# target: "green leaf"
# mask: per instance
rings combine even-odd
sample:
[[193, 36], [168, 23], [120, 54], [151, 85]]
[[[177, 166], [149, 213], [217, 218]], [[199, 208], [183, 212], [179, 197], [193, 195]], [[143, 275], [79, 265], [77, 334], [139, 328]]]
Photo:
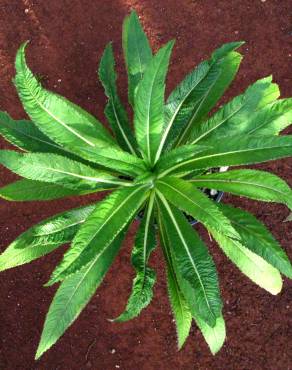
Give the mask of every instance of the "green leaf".
[[184, 344], [189, 334], [191, 326], [192, 318], [191, 312], [181, 291], [176, 277], [171, 255], [169, 243], [167, 239], [167, 235], [164, 229], [161, 219], [159, 219], [160, 238], [161, 244], [166, 262], [167, 268], [167, 284], [169, 299], [176, 325], [177, 336], [178, 340], [178, 349], [180, 350]]
[[196, 154], [206, 150], [209, 147], [205, 146], [197, 145], [196, 146], [192, 145], [184, 145], [179, 147], [178, 147], [170, 151], [168, 151], [160, 158], [155, 167], [155, 172], [158, 174], [172, 167], [178, 163], [180, 163], [188, 159]]
[[241, 136], [240, 140], [235, 136], [227, 137], [223, 140], [214, 141], [210, 140], [206, 141], [206, 145], [210, 147], [210, 149], [190, 157], [189, 159], [170, 167], [158, 175], [162, 177], [170, 173], [183, 173], [197, 169], [225, 166], [233, 166], [258, 163], [290, 156], [292, 155], [292, 135], [280, 136], [281, 137], [273, 136], [250, 136]]
[[272, 102], [279, 97], [280, 93], [277, 85], [272, 83], [272, 77], [267, 77], [256, 82], [247, 89], [244, 94], [238, 96], [225, 105], [209, 119], [201, 124], [194, 127], [190, 141], [194, 144], [207, 139], [212, 139], [217, 140], [222, 137], [227, 136], [238, 135], [242, 133], [246, 133], [249, 129], [254, 128], [254, 124], [250, 125], [250, 118], [255, 115], [257, 110], [266, 105]]
[[196, 323], [203, 335], [213, 355], [215, 355], [222, 347], [226, 338], [226, 333], [225, 322], [223, 316], [221, 315], [220, 317], [216, 319], [216, 323], [214, 327], [209, 326], [207, 323], [198, 316], [194, 317]]
[[183, 214], [177, 209], [169, 204], [163, 194], [157, 191], [159, 198], [159, 209], [163, 226], [167, 234], [167, 238], [169, 242], [174, 266], [180, 288], [192, 313], [196, 312], [211, 326], [215, 326], [217, 317], [221, 315], [222, 302], [221, 301], [216, 269], [212, 259], [206, 247], [197, 234], [187, 221]]
[[0, 112], [0, 133], [7, 141], [21, 149], [26, 151], [33, 152], [45, 152], [64, 153], [61, 147], [60, 147], [43, 134], [31, 121], [27, 120], [13, 120], [8, 114], [4, 112]]
[[244, 169], [242, 170], [235, 170], [224, 172], [214, 173], [198, 176], [191, 180], [192, 184], [198, 187], [205, 187], [219, 190], [229, 192], [236, 195], [248, 197], [257, 200], [272, 202], [282, 203], [286, 205], [292, 210], [292, 191], [285, 181], [275, 175], [268, 172], [256, 170]]
[[282, 288], [282, 280], [279, 271], [269, 264], [261, 257], [242, 245], [239, 241], [234, 240], [223, 235], [212, 229], [209, 229], [218, 244], [227, 256], [245, 275], [262, 288], [274, 295], [278, 294]]
[[124, 54], [128, 75], [128, 79], [129, 91], [128, 89], [129, 100], [133, 107], [134, 104], [134, 97], [136, 88], [138, 84], [142, 79], [146, 68], [152, 58], [152, 52], [147, 37], [144, 32], [139, 21], [136, 11], [132, 11], [130, 16], [126, 17], [123, 26], [123, 48]]
[[[193, 122], [201, 119], [201, 113], [205, 114], [203, 109], [203, 105], [208, 112], [214, 102], [209, 99], [212, 93], [217, 102], [220, 97], [220, 88], [217, 84], [223, 76], [224, 67], [231, 56], [235, 65], [240, 62], [240, 56], [237, 52], [229, 56], [228, 53], [239, 47], [243, 43], [231, 43], [224, 45], [213, 54], [211, 59], [201, 63], [190, 73], [184, 79], [169, 96], [165, 109], [165, 121], [164, 130], [156, 159], [157, 161], [164, 146], [171, 146], [177, 139], [183, 130], [189, 131]], [[231, 69], [228, 77], [225, 82], [229, 84], [228, 79], [233, 79], [235, 71]], [[177, 144], [183, 143], [183, 139], [181, 139]], [[239, 66], [237, 64], [236, 71]], [[225, 56], [228, 58], [224, 60]]]
[[[160, 220], [159, 224], [161, 237], [161, 242], [163, 250], [167, 263], [167, 276], [169, 297], [176, 322], [178, 339], [178, 346], [180, 350], [189, 334], [189, 332], [191, 327], [192, 315], [181, 291], [175, 273], [169, 248], [169, 244], [166, 233]], [[213, 355], [221, 349], [226, 337], [225, 323], [222, 315], [216, 319], [216, 323], [214, 327], [209, 326], [201, 317], [192, 310], [194, 319], [197, 325], [201, 331]]]
[[126, 309], [119, 317], [114, 320], [116, 322], [122, 322], [127, 321], [139, 315], [143, 308], [147, 307], [151, 301], [153, 296], [153, 289], [156, 279], [156, 275], [153, 269], [147, 266], [147, 265], [151, 252], [155, 249], [156, 245], [155, 231], [153, 209], [154, 197], [154, 193], [151, 194], [148, 206], [136, 236], [135, 245], [132, 252], [132, 263], [136, 272], [136, 276], [133, 283], [132, 293], [129, 298]]
[[249, 213], [240, 209], [225, 205], [226, 204], [219, 204], [218, 207], [225, 216], [228, 217], [236, 231], [238, 232], [241, 238], [241, 242], [245, 247], [249, 249], [254, 253], [258, 255], [289, 278], [292, 278], [292, 266], [286, 254], [279, 244], [265, 226]]
[[163, 178], [156, 183], [156, 189], [163, 193], [168, 200], [177, 207], [201, 222], [207, 227], [211, 227], [222, 233], [234, 238], [239, 238], [238, 234], [232, 226], [229, 220], [220, 211], [215, 203], [194, 186], [188, 182], [178, 178]]
[[0, 111], [0, 134], [9, 142], [19, 148], [25, 151], [31, 152], [48, 153], [53, 153], [62, 155], [72, 159], [86, 163], [86, 160], [61, 147], [50, 139], [44, 134], [39, 129], [32, 121], [26, 120], [14, 120], [6, 113]]
[[85, 190], [105, 189], [120, 185], [128, 185], [131, 184], [118, 179], [106, 172], [94, 169], [81, 163], [72, 160], [65, 157], [54, 154], [36, 153], [30, 153], [24, 154], [13, 151], [3, 150], [0, 153], [0, 163], [15, 173], [27, 179], [40, 181], [57, 184], [74, 190], [78, 189]]
[[199, 103], [202, 98], [201, 93], [201, 86], [202, 84], [207, 87], [211, 84], [218, 74], [218, 69], [211, 69], [208, 61], [204, 61], [197, 66], [192, 72], [187, 75], [184, 79], [175, 89], [168, 98], [165, 106], [164, 119], [165, 123], [160, 145], [155, 159], [158, 160], [164, 147], [169, 147], [174, 141]]
[[153, 57], [146, 70], [143, 78], [139, 84], [135, 96], [134, 122], [137, 141], [145, 159], [147, 159], [150, 164], [154, 163], [156, 152], [160, 142], [164, 119], [164, 101], [165, 81], [170, 55], [174, 42], [169, 42], [168, 44], [159, 50], [155, 56]]
[[36, 125], [50, 138], [61, 145], [66, 143], [70, 147], [81, 147], [94, 146], [98, 145], [100, 147], [113, 143], [113, 140], [103, 126], [92, 116], [81, 108], [58, 95], [44, 89], [28, 67], [25, 60], [25, 48], [28, 43], [24, 43], [19, 49], [16, 58], [16, 70], [15, 83], [19, 96], [26, 111]]
[[101, 59], [98, 73], [105, 90], [105, 92], [108, 98], [108, 102], [105, 110], [105, 114], [113, 130], [117, 140], [121, 148], [135, 155], [136, 144], [129, 122], [127, 114], [119, 98], [116, 85], [117, 76], [115, 70], [115, 65], [112, 45], [110, 42], [106, 47]]
[[212, 65], [217, 64], [219, 65], [221, 70], [220, 74], [210, 89], [205, 94], [198, 110], [194, 119], [193, 117], [193, 122], [198, 121], [202, 118], [205, 117], [216, 104], [221, 97], [229, 86], [235, 77], [239, 68], [243, 56], [239, 53], [234, 51], [244, 44], [244, 42], [240, 41], [238, 42], [233, 42], [226, 44], [215, 50], [212, 54], [211, 61]]
[[40, 358], [44, 352], [48, 350], [63, 334], [66, 330], [76, 319], [93, 295], [100, 284], [118, 252], [124, 235], [122, 234], [117, 238], [111, 244], [101, 255], [97, 256], [78, 272], [64, 280], [58, 289], [47, 314], [42, 334], [36, 355], [36, 359]]
[[103, 189], [87, 190], [75, 190], [66, 188], [60, 185], [38, 181], [32, 180], [22, 179], [17, 181], [0, 188], [0, 197], [6, 200], [11, 201], [43, 201], [56, 199], [78, 195], [83, 195]]
[[47, 285], [51, 285], [60, 280], [78, 271], [96, 256], [102, 255], [112, 242], [128, 224], [134, 216], [145, 200], [148, 194], [149, 185], [146, 185], [127, 188], [123, 188], [112, 193], [97, 205], [95, 209], [88, 218], [85, 223], [80, 229], [73, 241], [71, 248], [65, 254], [63, 259], [54, 271], [50, 280]]
[[81, 225], [93, 210], [94, 206], [90, 205], [61, 213], [47, 219], [35, 225], [23, 233], [14, 240], [0, 256], [0, 271], [25, 264], [49, 253], [61, 245], [62, 245], [71, 241]]
[[132, 177], [142, 174], [146, 169], [144, 161], [142, 159], [132, 155], [131, 154], [118, 149], [117, 147], [111, 147], [110, 146], [101, 149], [97, 148], [84, 148], [82, 151], [82, 156], [91, 162], [99, 164], [110, 169]]
[[276, 135], [289, 126], [292, 121], [292, 97], [287, 99], [280, 99], [266, 106], [262, 109], [258, 111], [255, 115], [250, 118], [250, 121], [248, 126], [249, 128], [246, 133], [256, 135]]
[[[209, 111], [213, 108], [229, 86], [234, 78], [237, 72], [243, 56], [237, 52], [229, 52], [221, 59], [217, 59], [213, 53], [212, 63], [212, 69], [214, 76], [209, 83], [204, 86], [202, 82], [201, 100], [195, 109], [175, 144], [177, 146], [187, 142], [192, 135], [192, 131], [201, 120], [205, 118]], [[237, 47], [238, 47], [243, 43], [238, 43]]]
[[143, 167], [143, 161], [119, 149], [110, 135], [96, 119], [88, 113], [59, 95], [55, 94], [44, 89], [42, 87], [26, 65], [24, 51], [26, 44], [23, 44], [17, 53], [16, 64], [16, 73], [15, 82], [20, 98], [27, 113], [39, 128], [43, 132], [51, 139], [65, 148], [76, 153], [85, 159], [99, 164], [129, 175], [135, 175], [139, 172], [135, 166]]

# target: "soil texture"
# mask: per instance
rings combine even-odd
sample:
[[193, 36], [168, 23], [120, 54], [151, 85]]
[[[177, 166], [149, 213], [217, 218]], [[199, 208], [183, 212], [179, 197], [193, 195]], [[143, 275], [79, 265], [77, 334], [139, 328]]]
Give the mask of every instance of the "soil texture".
[[[190, 337], [182, 350], [177, 352], [175, 328], [167, 298], [165, 275], [161, 252], [158, 248], [150, 262], [158, 273], [154, 301], [139, 317], [128, 323], [112, 324], [107, 319], [117, 316], [123, 309], [130, 291], [134, 274], [129, 259], [133, 238], [137, 225], [137, 220], [131, 229], [120, 253], [100, 288], [79, 318], [53, 348], [44, 355], [40, 361], [35, 362], [34, 357], [45, 316], [56, 288], [43, 288], [44, 284], [64, 251], [65, 247], [32, 264], [5, 272], [0, 275], [1, 298], [0, 303], [0, 370], [82, 370], [87, 369], [154, 370], [195, 370], [287, 370], [292, 368], [292, 355], [291, 308], [292, 284], [285, 279], [282, 293], [273, 297], [253, 284], [232, 265], [203, 231], [204, 236], [217, 264], [224, 303], [224, 314], [227, 325], [227, 341], [218, 355], [212, 356], [197, 328], [193, 326]], [[113, 41], [119, 75], [119, 86], [122, 99], [125, 103], [127, 96], [127, 82], [121, 50], [121, 31], [122, 21], [132, 8], [136, 9], [155, 50], [170, 39], [176, 38], [176, 42], [167, 82], [167, 94], [196, 65], [224, 42], [245, 40], [246, 44], [241, 48], [244, 58], [239, 74], [223, 101], [240, 93], [255, 80], [271, 74], [280, 86], [283, 97], [292, 96], [292, 4], [290, 0], [159, 0], [49, 0], [0, 0], [0, 109], [7, 111], [15, 118], [25, 117], [11, 80], [14, 75], [14, 60], [16, 51], [22, 41], [31, 40], [27, 51], [29, 65], [42, 79], [44, 86], [63, 95], [95, 115], [104, 122], [103, 108], [106, 102], [101, 84], [97, 81], [98, 62], [107, 43]], [[104, 197], [100, 195], [41, 203], [9, 203], [0, 199], [0, 252], [21, 233], [35, 223], [56, 213]], [[256, 202], [225, 195], [223, 201], [250, 211], [266, 224], [292, 258], [292, 223], [283, 223], [289, 212], [284, 206]], [[256, 167], [276, 173], [292, 185], [292, 159], [285, 159]], [[0, 186], [17, 178], [1, 167]], [[1, 140], [0, 148], [9, 148], [8, 144]], [[285, 133], [292, 133], [290, 128]]]

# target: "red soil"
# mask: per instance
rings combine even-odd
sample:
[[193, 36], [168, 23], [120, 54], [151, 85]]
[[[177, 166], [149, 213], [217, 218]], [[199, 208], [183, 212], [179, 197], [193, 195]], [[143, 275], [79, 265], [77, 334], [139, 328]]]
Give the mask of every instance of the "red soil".
[[[131, 230], [122, 250], [98, 292], [78, 319], [59, 342], [36, 363], [33, 359], [46, 312], [56, 288], [42, 288], [64, 249], [30, 265], [2, 273], [0, 277], [1, 290], [0, 313], [0, 370], [24, 369], [73, 370], [88, 369], [161, 369], [260, 370], [264, 369], [279, 370], [291, 369], [291, 305], [292, 284], [285, 280], [283, 292], [275, 298], [250, 282], [227, 260], [213, 243], [208, 242], [218, 267], [227, 323], [228, 338], [221, 352], [215, 358], [211, 355], [197, 328], [193, 327], [190, 337], [182, 350], [177, 353], [175, 330], [167, 298], [161, 252], [157, 249], [152, 262], [158, 272], [158, 281], [155, 288], [155, 299], [139, 318], [125, 324], [113, 324], [105, 320], [121, 313], [130, 291], [133, 274], [129, 261], [129, 256], [136, 224]], [[220, 1], [204, 0], [117, 1], [78, 0], [0, 0], [0, 109], [8, 111], [16, 118], [25, 117], [11, 81], [15, 71], [13, 65], [16, 50], [22, 41], [29, 39], [28, 60], [33, 70], [43, 77], [45, 86], [64, 95], [103, 120], [104, 95], [96, 74], [98, 61], [107, 42], [113, 39], [117, 60], [122, 99], [126, 100], [126, 79], [121, 52], [121, 26], [123, 18], [132, 8], [136, 9], [155, 49], [173, 37], [177, 39], [168, 79], [168, 92], [194, 66], [209, 55], [214, 48], [228, 41], [245, 40], [246, 44], [241, 49], [245, 57], [237, 78], [226, 97], [239, 93], [256, 79], [273, 73], [275, 81], [280, 84], [283, 97], [291, 95], [292, 27], [292, 5], [290, 0], [224, 0]], [[58, 212], [92, 200], [92, 196], [81, 200], [77, 198], [47, 203], [10, 203], [0, 200], [0, 252], [19, 234], [39, 220]], [[267, 225], [292, 257], [291, 247], [292, 237], [291, 225], [282, 222], [288, 214], [286, 207], [249, 201], [225, 195], [224, 201], [249, 210]], [[292, 184], [291, 158], [258, 167], [275, 172]], [[16, 178], [2, 168], [0, 182], [2, 186]], [[6, 149], [9, 145], [1, 141], [0, 146]]]

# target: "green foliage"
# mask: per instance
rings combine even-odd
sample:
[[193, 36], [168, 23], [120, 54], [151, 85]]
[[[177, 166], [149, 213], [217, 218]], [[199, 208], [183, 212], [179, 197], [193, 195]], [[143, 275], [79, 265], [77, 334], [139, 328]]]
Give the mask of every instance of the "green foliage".
[[156, 247], [155, 229], [153, 212], [154, 200], [154, 193], [152, 193], [148, 206], [136, 236], [135, 244], [132, 253], [132, 263], [136, 271], [136, 276], [133, 282], [133, 286], [131, 295], [129, 298], [126, 310], [116, 319], [113, 321], [121, 322], [129, 320], [139, 315], [142, 309], [146, 307], [151, 301], [153, 294], [153, 287], [156, 280], [156, 275], [153, 269], [147, 266], [148, 261], [151, 253]]
[[139, 83], [142, 79], [146, 68], [152, 58], [152, 51], [148, 40], [140, 24], [138, 16], [135, 12], [131, 12], [131, 14], [125, 18], [123, 26], [123, 36], [122, 34], [124, 56], [128, 74], [128, 91], [129, 101], [133, 107], [134, 105], [134, 99], [135, 91]]
[[117, 141], [121, 148], [135, 155], [136, 153], [136, 144], [134, 136], [130, 127], [129, 121], [125, 110], [119, 98], [116, 85], [116, 80], [117, 76], [115, 70], [115, 65], [113, 52], [111, 44], [108, 44], [101, 59], [99, 69], [99, 77], [104, 87], [107, 96], [109, 100], [107, 105], [105, 109], [105, 114], [115, 134]]
[[29, 229], [14, 240], [0, 256], [0, 271], [27, 263], [49, 253], [61, 245], [71, 242], [79, 228], [93, 210], [94, 206], [90, 205], [62, 213], [43, 221]]
[[134, 122], [136, 135], [139, 146], [146, 161], [151, 165], [154, 163], [156, 152], [160, 143], [163, 126], [164, 116], [164, 99], [165, 81], [167, 69], [171, 51], [173, 46], [173, 42], [169, 42], [165, 47], [161, 48], [149, 63], [145, 71], [143, 78], [139, 84], [134, 99]]
[[288, 184], [274, 174], [253, 169], [233, 169], [222, 173], [220, 167], [254, 164], [292, 156], [292, 135], [278, 136], [292, 121], [292, 98], [278, 99], [281, 94], [270, 76], [255, 82], [243, 93], [210, 114], [235, 76], [242, 58], [237, 50], [243, 42], [224, 44], [183, 79], [165, 101], [165, 83], [173, 42], [169, 42], [154, 55], [136, 13], [132, 11], [123, 24], [123, 48], [128, 76], [128, 97], [134, 116], [133, 129], [119, 95], [112, 44], [108, 44], [101, 59], [98, 74], [108, 99], [105, 114], [114, 136], [93, 116], [66, 99], [44, 88], [29, 68], [25, 59], [25, 43], [20, 48], [16, 57], [15, 85], [24, 108], [31, 120], [14, 120], [6, 112], [0, 112], [0, 134], [18, 150], [0, 150], [0, 163], [21, 178], [0, 188], [0, 197], [8, 201], [43, 201], [112, 190], [102, 201], [58, 214], [32, 227], [15, 239], [0, 256], [0, 271], [30, 262], [51, 252], [59, 246], [71, 243], [61, 261], [56, 267], [46, 285], [60, 284], [47, 315], [36, 357], [37, 359], [56, 342], [77, 317], [98, 288], [119, 250], [128, 228], [136, 216], [140, 217], [131, 259], [135, 274], [131, 292], [124, 311], [113, 322], [124, 322], [137, 316], [151, 303], [156, 276], [150, 257], [156, 246], [158, 233], [164, 258], [169, 299], [176, 326], [179, 350], [186, 341], [193, 321], [198, 326], [212, 353], [218, 352], [223, 345], [226, 335], [218, 277], [215, 265], [207, 247], [189, 222], [192, 218], [202, 223], [230, 260], [251, 280], [272, 294], [278, 294], [282, 287], [281, 274], [292, 279], [292, 266], [285, 252], [263, 224], [247, 211], [214, 202], [208, 188], [260, 201], [280, 203], [292, 209], [292, 191]]

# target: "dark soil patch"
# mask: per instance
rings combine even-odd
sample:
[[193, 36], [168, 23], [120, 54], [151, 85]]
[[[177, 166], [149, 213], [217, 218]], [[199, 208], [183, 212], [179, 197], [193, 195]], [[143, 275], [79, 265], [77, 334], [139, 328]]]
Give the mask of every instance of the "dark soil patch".
[[[288, 370], [292, 367], [291, 328], [291, 304], [292, 284], [285, 280], [283, 292], [275, 297], [255, 286], [240, 273], [205, 236], [218, 267], [223, 297], [225, 304], [224, 312], [227, 322], [228, 340], [216, 358], [212, 356], [197, 329], [193, 327], [191, 335], [182, 351], [177, 352], [175, 330], [167, 298], [161, 251], [157, 251], [153, 259], [158, 275], [153, 304], [138, 318], [125, 324], [113, 324], [105, 320], [121, 313], [130, 291], [133, 274], [129, 261], [129, 256], [136, 224], [131, 229], [123, 249], [98, 292], [78, 319], [59, 342], [37, 363], [33, 359], [46, 312], [55, 290], [41, 287], [48, 278], [63, 249], [31, 265], [0, 274], [1, 297], [0, 304], [0, 370], [56, 369], [60, 370], [109, 369], [135, 370], [140, 369], [264, 370]], [[210, 54], [214, 48], [227, 41], [244, 40], [248, 43], [242, 48], [245, 57], [239, 75], [226, 96], [232, 96], [239, 93], [256, 79], [273, 73], [275, 79], [280, 85], [283, 96], [291, 95], [292, 27], [292, 5], [290, 0], [219, 0], [162, 0], [158, 1], [114, 0], [101, 1], [95, 0], [0, 0], [0, 109], [8, 111], [17, 119], [24, 115], [11, 82], [15, 52], [20, 43], [29, 38], [28, 60], [34, 71], [41, 75], [46, 86], [66, 96], [103, 120], [104, 97], [101, 85], [97, 81], [97, 63], [107, 42], [113, 39], [116, 54], [122, 98], [126, 100], [126, 80], [121, 53], [121, 23], [132, 6], [137, 10], [155, 49], [173, 37], [177, 40], [168, 80], [168, 92], [195, 65]], [[38, 221], [57, 212], [79, 205], [81, 199], [68, 199], [48, 203], [10, 204], [0, 200], [0, 251], [4, 250], [7, 244], [23, 231]], [[291, 256], [292, 231], [289, 223], [282, 223], [289, 212], [285, 207], [248, 201], [225, 195], [224, 201], [249, 210], [267, 225]], [[288, 159], [257, 167], [274, 172], [292, 184], [292, 160]], [[1, 186], [13, 180], [14, 176], [1, 168]], [[91, 196], [84, 199], [84, 203], [95, 198]], [[3, 149], [9, 145], [1, 141]]]

